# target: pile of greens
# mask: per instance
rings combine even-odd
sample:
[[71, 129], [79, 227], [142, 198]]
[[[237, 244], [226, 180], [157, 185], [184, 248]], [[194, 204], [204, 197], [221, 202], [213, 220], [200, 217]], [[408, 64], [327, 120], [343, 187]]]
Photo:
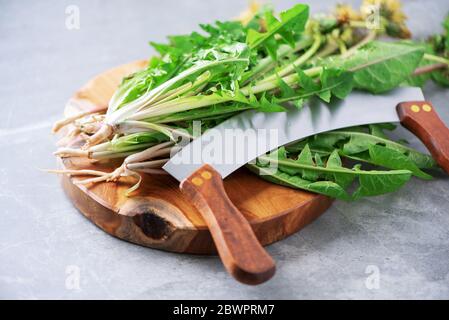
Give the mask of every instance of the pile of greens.
[[[405, 25], [405, 18], [397, 0], [379, 0], [381, 18], [376, 29], [370, 29], [365, 22], [373, 1], [365, 1], [360, 10], [356, 11], [347, 6], [338, 6], [335, 13], [309, 18], [309, 6], [298, 4], [276, 16], [272, 8], [264, 7], [247, 15], [240, 21], [229, 21], [200, 25], [202, 32], [167, 37], [168, 43], [150, 43], [159, 54], [150, 59], [147, 68], [125, 78], [111, 99], [105, 115], [96, 111], [84, 113], [57, 123], [55, 130], [72, 123], [72, 135], [82, 135], [87, 141], [82, 149], [62, 148], [55, 153], [61, 157], [87, 157], [91, 159], [124, 158], [123, 164], [111, 173], [88, 170], [66, 170], [62, 173], [97, 176], [77, 183], [89, 183], [103, 181], [115, 181], [123, 176], [135, 176], [139, 181], [130, 191], [136, 190], [140, 182], [140, 172], [156, 174], [164, 173], [161, 167], [167, 160], [179, 136], [193, 138], [192, 122], [200, 120], [203, 132], [242, 111], [252, 109], [262, 112], [283, 112], [287, 102], [299, 109], [312, 97], [328, 102], [332, 99], [343, 99], [354, 89], [380, 94], [402, 85], [422, 85], [430, 78], [443, 85], [449, 85], [448, 32], [449, 22], [445, 22], [446, 34], [436, 36], [426, 43], [401, 39], [393, 42], [375, 40], [380, 36], [407, 38], [410, 34]], [[387, 124], [358, 127], [323, 133], [275, 150], [259, 158], [264, 160], [247, 166], [253, 171], [272, 182], [348, 200], [395, 191], [413, 176], [425, 179], [432, 178], [421, 169], [435, 168], [436, 164], [432, 158], [388, 138], [383, 131], [393, 128]], [[274, 161], [280, 169], [275, 173], [266, 174], [267, 166]], [[372, 170], [362, 169], [361, 162], [384, 169]], [[358, 187], [353, 193], [348, 192], [354, 181], [358, 181]], [[351, 168], [343, 165], [355, 163]]]

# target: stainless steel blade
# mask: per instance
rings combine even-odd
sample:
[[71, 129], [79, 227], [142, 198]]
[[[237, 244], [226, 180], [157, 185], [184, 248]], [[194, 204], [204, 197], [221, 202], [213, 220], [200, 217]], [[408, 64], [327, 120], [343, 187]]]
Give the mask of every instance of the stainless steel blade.
[[[269, 113], [256, 112], [251, 110], [242, 113], [222, 123], [213, 129], [207, 131], [202, 135], [184, 147], [165, 164], [163, 168], [180, 182], [206, 163], [214, 167], [224, 178], [248, 162], [269, 151], [293, 141], [323, 132], [358, 125], [399, 121], [395, 106], [400, 102], [425, 100], [420, 88], [406, 87], [408, 88], [399, 88], [387, 94], [381, 95], [376, 95], [360, 92], [353, 92], [346, 99], [329, 104], [313, 100], [300, 110], [292, 109], [287, 112]], [[236, 132], [237, 142], [233, 143], [223, 137], [230, 136], [232, 131]], [[232, 157], [225, 158], [230, 154], [236, 155], [234, 161], [227, 161]], [[256, 134], [262, 130], [266, 133]]]

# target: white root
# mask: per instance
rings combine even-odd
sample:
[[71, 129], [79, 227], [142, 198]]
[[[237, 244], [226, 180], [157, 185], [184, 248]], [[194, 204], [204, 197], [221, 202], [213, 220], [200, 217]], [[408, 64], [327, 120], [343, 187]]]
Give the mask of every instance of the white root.
[[110, 138], [113, 134], [114, 131], [112, 126], [111, 126], [107, 124], [102, 124], [102, 125], [98, 131], [93, 135], [87, 138], [86, 144], [83, 147], [85, 150], [92, 146], [99, 144]]
[[[131, 176], [137, 179], [137, 182], [130, 188], [126, 192], [126, 197], [131, 193], [139, 188], [141, 184], [142, 178], [139, 173], [132, 170], [127, 169], [125, 164], [124, 164], [118, 168], [110, 173], [103, 173], [103, 175], [95, 178], [87, 179], [80, 181], [76, 181], [75, 184], [84, 185], [93, 183], [104, 182], [102, 181], [111, 182], [115, 182], [121, 177]], [[153, 169], [156, 170], [158, 169]]]
[[[159, 157], [169, 155], [171, 151], [175, 148], [172, 141], [168, 141], [151, 147], [143, 151], [131, 155], [124, 159], [123, 164], [111, 172], [106, 172], [91, 170], [48, 170], [48, 172], [72, 175], [91, 175], [96, 177], [73, 182], [78, 185], [84, 185], [102, 182], [116, 182], [122, 177], [126, 177], [128, 176], [136, 178], [137, 182], [130, 188], [126, 192], [127, 195], [139, 188], [142, 180], [140, 173], [157, 174], [168, 174], [160, 168], [170, 159], [164, 159], [150, 160]], [[62, 157], [67, 156], [85, 156], [89, 155], [89, 151], [69, 148], [61, 148], [57, 153], [57, 155]]]
[[82, 132], [78, 129], [80, 128], [74, 128], [68, 132], [66, 136], [68, 139], [72, 139], [74, 138]]
[[101, 124], [98, 122], [93, 122], [89, 123], [84, 123], [79, 125], [78, 127], [79, 129], [77, 130], [84, 132], [82, 133], [90, 134], [94, 134], [100, 130], [101, 128]]
[[60, 147], [65, 146], [77, 136], [82, 132], [77, 128], [73, 128], [64, 136], [57, 142], [57, 146]]
[[126, 165], [122, 164], [122, 165], [114, 170], [107, 179], [108, 182], [117, 182], [120, 177], [125, 175], [126, 171]]
[[145, 160], [148, 160], [156, 158], [165, 156], [169, 156], [173, 150], [177, 150], [179, 148], [171, 147], [166, 147], [168, 148], [163, 148], [156, 151], [152, 154], [151, 158], [141, 160], [141, 161], [138, 162], [141, 162]]
[[88, 140], [90, 136], [87, 134], [83, 132], [82, 131], [79, 135], [81, 139], [84, 139], [82, 140], [86, 141]]
[[137, 179], [137, 183], [135, 184], [130, 188], [126, 191], [125, 195], [128, 196], [134, 191], [138, 189], [140, 187], [142, 179], [142, 176], [136, 172], [129, 170], [128, 169], [126, 173], [130, 176], [133, 176]]
[[100, 107], [90, 110], [81, 112], [63, 119], [59, 120], [53, 125], [52, 132], [56, 133], [61, 129], [66, 126], [73, 123], [77, 120], [89, 115], [93, 115], [103, 111], [107, 108], [104, 107]]
[[96, 178], [84, 179], [85, 180], [75, 181], [74, 184], [80, 185], [84, 185], [88, 184], [101, 182], [106, 181], [109, 179], [110, 175], [110, 173], [103, 173], [103, 175]]
[[85, 150], [72, 148], [63, 147], [61, 148], [60, 148], [55, 152], [54, 153], [55, 156], [58, 156], [62, 158], [73, 157], [85, 157], [89, 158], [90, 156], [90, 152], [89, 150]]
[[56, 133], [61, 129], [67, 125], [73, 123], [74, 121], [86, 116], [90, 114], [89, 110], [85, 112], [82, 112], [73, 116], [71, 116], [61, 120], [59, 120], [53, 125], [52, 132], [55, 133]]
[[102, 176], [106, 173], [105, 172], [94, 170], [85, 169], [77, 170], [66, 169], [60, 170], [56, 169], [51, 169], [47, 170], [43, 170], [50, 173], [62, 174], [66, 174], [70, 176], [87, 175]]
[[[125, 164], [140, 162], [154, 158], [160, 154], [158, 151], [169, 146], [173, 145], [174, 142], [170, 141], [163, 143], [151, 147], [145, 150], [138, 153], [136, 153], [127, 157], [124, 161]], [[164, 152], [166, 152], [165, 149]]]
[[76, 181], [75, 184], [79, 184], [83, 185], [92, 183], [96, 183], [104, 181], [110, 182], [111, 181], [116, 181], [122, 176], [126, 169], [123, 165], [111, 172], [102, 172], [102, 174], [95, 178], [86, 179], [84, 180]]
[[157, 168], [161, 168], [169, 159], [163, 159], [159, 160], [148, 161], [144, 162], [134, 163], [127, 164], [127, 166], [126, 167], [131, 170], [151, 169]]

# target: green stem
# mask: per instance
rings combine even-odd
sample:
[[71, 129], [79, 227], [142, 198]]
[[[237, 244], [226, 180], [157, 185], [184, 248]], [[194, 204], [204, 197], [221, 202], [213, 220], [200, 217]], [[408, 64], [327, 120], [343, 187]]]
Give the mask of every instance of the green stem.
[[162, 104], [152, 108], [135, 113], [125, 119], [128, 120], [143, 120], [152, 117], [160, 116], [170, 114], [204, 107], [232, 100], [230, 99], [224, 98], [218, 95], [212, 95], [208, 96], [196, 96], [176, 99]]
[[400, 150], [401, 149], [407, 150], [410, 151], [415, 151], [413, 148], [406, 146], [395, 141], [376, 136], [363, 132], [349, 131], [340, 130], [336, 131], [331, 131], [323, 133], [321, 134], [324, 135], [347, 135], [348, 137], [355, 136], [365, 137], [369, 135], [371, 139], [376, 140], [380, 143], [383, 144], [387, 144], [394, 145], [396, 149]]
[[[262, 160], [266, 163], [275, 163], [293, 168], [313, 170], [328, 173], [333, 173], [352, 174], [357, 176], [364, 175], [376, 175], [381, 171], [375, 170], [366, 171], [362, 170], [354, 170], [342, 167], [334, 167], [330, 168], [311, 165], [304, 164], [297, 162], [293, 160], [280, 160], [272, 157], [266, 156], [261, 156], [257, 158]], [[407, 170], [392, 170], [387, 173], [396, 173], [400, 172], [405, 173], [411, 172]]]
[[258, 64], [252, 68], [252, 70], [247, 72], [243, 75], [241, 80], [242, 84], [246, 84], [250, 81], [254, 79], [259, 75], [267, 72], [274, 68], [279, 61], [288, 55], [298, 51], [303, 50], [308, 47], [314, 43], [310, 37], [305, 37], [298, 42], [294, 48], [288, 45], [283, 45], [278, 49], [277, 54], [277, 58], [276, 62], [270, 55], [260, 60]]
[[346, 53], [348, 50], [345, 43], [343, 42], [345, 41], [339, 40], [338, 43], [339, 48], [340, 52], [342, 55], [346, 54]]
[[[253, 67], [251, 71], [248, 71], [242, 75], [241, 83], [245, 84], [252, 80], [253, 79], [261, 73], [266, 72], [273, 67], [276, 63], [277, 62], [273, 60], [271, 56], [268, 56], [262, 59], [261, 59], [257, 65]], [[282, 45], [279, 49], [277, 53], [277, 56], [279, 60], [283, 58], [294, 51], [295, 50], [291, 47], [287, 45]]]
[[154, 101], [157, 102], [151, 106], [156, 106], [165, 102], [172, 100], [195, 90], [205, 84], [210, 79], [211, 73], [210, 71], [206, 71], [197, 78], [193, 83], [189, 82], [179, 87], [169, 91], [163, 96], [162, 96], [160, 100]]
[[[161, 116], [184, 111], [200, 108], [232, 101], [240, 102], [239, 101], [230, 97], [224, 97], [219, 95], [197, 96], [175, 99], [151, 108], [135, 113], [125, 119], [128, 120], [144, 120], [152, 117]], [[278, 80], [277, 79], [267, 82], [261, 82], [257, 83], [253, 86], [249, 85], [239, 90], [243, 95], [248, 96], [251, 94], [256, 94], [272, 90], [278, 88], [279, 84]], [[310, 77], [314, 77], [322, 73], [323, 67], [319, 66], [308, 69], [303, 72]], [[285, 77], [281, 79], [289, 85], [293, 85], [299, 81], [299, 77], [296, 73]]]
[[108, 114], [106, 118], [106, 123], [113, 126], [139, 110], [152, 103], [156, 99], [173, 87], [174, 85], [191, 76], [201, 71], [213, 68], [220, 65], [246, 62], [249, 60], [245, 58], [231, 58], [229, 59], [221, 60], [204, 63], [188, 69], [145, 94], [129, 104], [122, 107], [111, 114]]
[[290, 74], [296, 70], [294, 69], [302, 65], [310, 59], [317, 51], [321, 45], [322, 39], [321, 35], [316, 35], [318, 36], [315, 36], [313, 45], [302, 55], [294, 61], [295, 62], [290, 63], [282, 68], [274, 74], [260, 81], [262, 82], [275, 80], [278, 77], [283, 77]]
[[183, 121], [196, 120], [205, 120], [209, 118], [216, 118], [225, 117], [228, 115], [253, 108], [251, 106], [243, 104], [237, 108], [236, 108], [234, 104], [226, 104], [218, 108], [214, 108], [213, 106], [200, 109], [195, 113], [189, 112], [183, 112], [161, 116], [146, 118], [144, 121], [156, 123], [166, 123]]
[[350, 56], [355, 53], [358, 49], [372, 41], [375, 40], [375, 39], [377, 35], [376, 31], [370, 30], [370, 32], [359, 42], [355, 45], [349, 49], [343, 54], [341, 56], [342, 58], [346, 58]]
[[449, 59], [444, 58], [440, 56], [430, 54], [426, 53], [425, 53], [423, 57], [425, 60], [437, 62], [442, 63], [449, 65]]
[[339, 49], [339, 45], [335, 42], [337, 41], [331, 40], [333, 41], [328, 41], [324, 47], [318, 52], [312, 60], [314, 60], [312, 62], [319, 58], [324, 58], [334, 53]]
[[[257, 83], [253, 86], [246, 86], [240, 90], [243, 94], [247, 96], [252, 93], [252, 94], [256, 94], [262, 92], [272, 90], [278, 87], [279, 84], [276, 78], [269, 81], [263, 80]], [[303, 71], [305, 74], [311, 77], [314, 77], [322, 73], [323, 67], [319, 66], [320, 67], [314, 67]], [[295, 73], [295, 74], [290, 75], [282, 78], [283, 81], [289, 85], [291, 85], [299, 81], [299, 75]]]
[[448, 64], [442, 63], [435, 63], [437, 64], [428, 65], [421, 67], [417, 68], [413, 73], [413, 76], [417, 76], [435, 71], [440, 69], [444, 69], [448, 67]]
[[136, 153], [136, 151], [124, 152], [106, 151], [102, 151], [100, 152], [96, 152], [92, 153], [91, 158], [96, 160], [107, 159], [122, 158], [126, 158], [126, 157]]
[[111, 153], [121, 153], [133, 151], [137, 150], [144, 149], [154, 146], [154, 143], [142, 143], [140, 144], [132, 145], [124, 147], [122, 147], [118, 150], [112, 143], [109, 148], [110, 149], [104, 150], [92, 151], [92, 154], [101, 154], [102, 152]]

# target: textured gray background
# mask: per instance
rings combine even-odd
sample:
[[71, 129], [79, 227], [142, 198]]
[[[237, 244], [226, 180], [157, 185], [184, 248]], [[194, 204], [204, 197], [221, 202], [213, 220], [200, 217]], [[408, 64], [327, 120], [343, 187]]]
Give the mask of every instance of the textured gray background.
[[[246, 1], [230, 0], [223, 1], [177, 0], [153, 1], [2, 1], [0, 5], [0, 151], [0, 298], [58, 298], [69, 299], [92, 298], [158, 299], [263, 298], [291, 299], [300, 298], [449, 298], [449, 179], [442, 174], [431, 182], [413, 180], [397, 193], [350, 203], [337, 201], [327, 213], [302, 231], [267, 248], [277, 262], [277, 273], [271, 281], [258, 287], [248, 287], [233, 281], [224, 271], [218, 258], [175, 254], [144, 248], [115, 239], [95, 227], [75, 210], [60, 188], [57, 177], [37, 170], [54, 167], [56, 161], [52, 156], [55, 140], [50, 133], [51, 122], [60, 117], [66, 99], [93, 75], [120, 64], [149, 56], [152, 52], [147, 45], [148, 40], [162, 41], [166, 35], [190, 32], [198, 23], [233, 17], [246, 7]], [[449, 8], [447, 0], [435, 1], [405, 1], [405, 10], [410, 18], [409, 25], [416, 36], [423, 37], [440, 29], [440, 22]], [[425, 92], [449, 125], [448, 92], [430, 85]], [[81, 30], [70, 31], [65, 28], [65, 7], [71, 4], [78, 5], [81, 13]], [[66, 289], [66, 271], [73, 265], [79, 267], [81, 283], [79, 291]], [[380, 271], [380, 288], [371, 290], [366, 287], [366, 267], [376, 265]], [[312, 12], [331, 10], [336, 1], [313, 1]], [[401, 131], [400, 135], [409, 139], [413, 146], [421, 147], [420, 143], [407, 132]], [[297, 1], [274, 1], [277, 8], [286, 8]]]

